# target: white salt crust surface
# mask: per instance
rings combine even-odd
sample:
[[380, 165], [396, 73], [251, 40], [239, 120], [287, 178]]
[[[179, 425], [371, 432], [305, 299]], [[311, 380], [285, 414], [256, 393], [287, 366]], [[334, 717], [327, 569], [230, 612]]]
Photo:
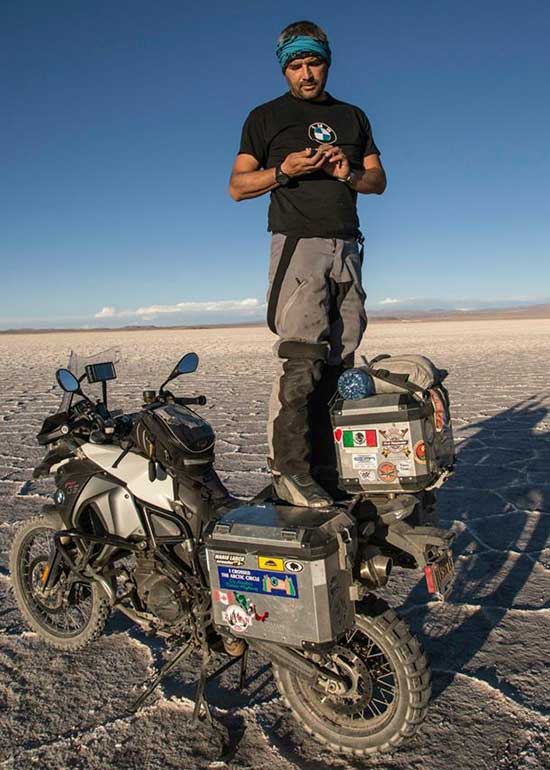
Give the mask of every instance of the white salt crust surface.
[[125, 711], [138, 686], [160, 659], [160, 646], [117, 616], [110, 621], [106, 636], [79, 655], [54, 652], [24, 627], [13, 601], [7, 565], [8, 549], [18, 523], [39, 512], [53, 486], [50, 480], [32, 481], [32, 468], [43, 455], [34, 438], [43, 418], [57, 407], [61, 396], [54, 379], [55, 368], [65, 365], [70, 348], [93, 354], [116, 344], [122, 352], [118, 381], [111, 391], [114, 404], [127, 408], [138, 406], [142, 388], [157, 386], [182, 353], [193, 349], [202, 357], [199, 372], [179, 380], [175, 392], [208, 395], [208, 407], [199, 408], [217, 431], [217, 468], [232, 491], [244, 497], [255, 493], [267, 482], [265, 428], [267, 404], [275, 367], [270, 348], [275, 338], [264, 328], [214, 329], [0, 336], [0, 768], [135, 768], [141, 770], [177, 768], [338, 768], [524, 770], [550, 767], [550, 540], [550, 320], [378, 324], [369, 328], [360, 351], [372, 356], [381, 352], [423, 352], [448, 370], [459, 462], [455, 475], [438, 495], [442, 522], [456, 530], [457, 582], [447, 604], [429, 602], [420, 573], [395, 571], [386, 597], [403, 611], [428, 652], [433, 668], [434, 699], [422, 732], [395, 754], [371, 761], [331, 755], [296, 726], [277, 694], [265, 662], [251, 655], [250, 684], [242, 695], [234, 689], [235, 675], [229, 674], [209, 690], [218, 722], [193, 726], [189, 722], [196, 659], [180, 667], [137, 718]]

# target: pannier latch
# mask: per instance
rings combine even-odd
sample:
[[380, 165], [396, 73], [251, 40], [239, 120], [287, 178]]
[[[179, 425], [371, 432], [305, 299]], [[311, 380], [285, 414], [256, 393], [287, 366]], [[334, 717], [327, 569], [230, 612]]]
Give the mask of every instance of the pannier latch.
[[291, 541], [296, 541], [298, 538], [298, 531], [293, 528], [281, 529], [281, 535], [284, 540]]

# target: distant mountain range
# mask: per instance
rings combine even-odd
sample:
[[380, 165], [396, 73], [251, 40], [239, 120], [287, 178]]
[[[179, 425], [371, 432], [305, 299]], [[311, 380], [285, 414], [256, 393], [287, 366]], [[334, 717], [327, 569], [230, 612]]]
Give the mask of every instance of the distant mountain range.
[[[388, 302], [387, 306], [380, 309], [366, 308], [370, 322], [380, 322], [474, 320], [512, 320], [550, 318], [550, 303], [529, 304], [519, 302], [512, 306], [502, 303], [481, 303], [469, 303], [470, 307], [457, 307], [457, 302], [439, 302], [437, 307], [433, 306], [433, 300], [413, 300], [400, 302]], [[56, 333], [71, 332], [136, 331], [158, 329], [184, 329], [227, 328], [253, 326], [263, 326], [265, 321], [259, 318], [251, 321], [236, 323], [197, 323], [169, 325], [142, 324], [119, 326], [56, 328], [24, 328], [0, 330], [0, 334]]]
[[380, 309], [368, 309], [368, 314], [371, 319], [388, 320], [463, 320], [510, 318], [550, 318], [550, 303], [531, 304], [527, 303], [519, 303], [512, 306], [502, 303], [469, 303], [469, 306], [457, 307], [457, 303], [438, 303], [438, 306], [430, 306], [429, 302], [416, 301], [409, 303], [392, 304]]

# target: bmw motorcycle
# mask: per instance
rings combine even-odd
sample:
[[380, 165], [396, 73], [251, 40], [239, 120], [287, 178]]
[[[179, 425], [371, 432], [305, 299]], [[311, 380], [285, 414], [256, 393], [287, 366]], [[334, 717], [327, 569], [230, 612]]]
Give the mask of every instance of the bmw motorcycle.
[[[429, 664], [421, 646], [400, 616], [377, 595], [389, 580], [393, 562], [410, 569], [424, 568], [429, 591], [444, 599], [452, 583], [451, 533], [433, 525], [434, 494], [423, 490], [413, 493], [346, 494], [329, 509], [314, 510], [293, 507], [276, 498], [270, 487], [248, 502], [232, 497], [213, 468], [215, 436], [211, 427], [192, 407], [206, 404], [205, 396], [179, 397], [166, 387], [179, 376], [193, 372], [199, 364], [196, 353], [185, 354], [158, 391], [144, 391], [142, 407], [129, 415], [108, 408], [107, 382], [117, 377], [113, 361], [88, 363], [79, 377], [69, 369], [59, 369], [55, 376], [65, 395], [61, 411], [46, 418], [36, 439], [48, 451], [33, 473], [35, 478], [54, 475], [56, 490], [41, 514], [22, 523], [11, 547], [10, 567], [16, 601], [26, 622], [41, 638], [58, 650], [77, 651], [100, 637], [111, 612], [120, 611], [146, 631], [163, 636], [176, 651], [132, 706], [137, 710], [159, 682], [183, 657], [199, 652], [201, 660], [193, 718], [210, 717], [204, 684], [234, 664], [241, 667], [240, 687], [246, 687], [246, 665], [249, 649], [270, 660], [276, 685], [298, 722], [316, 739], [335, 752], [367, 756], [390, 751], [417, 732], [426, 715], [431, 691]], [[91, 386], [102, 389], [100, 398], [90, 396]]]

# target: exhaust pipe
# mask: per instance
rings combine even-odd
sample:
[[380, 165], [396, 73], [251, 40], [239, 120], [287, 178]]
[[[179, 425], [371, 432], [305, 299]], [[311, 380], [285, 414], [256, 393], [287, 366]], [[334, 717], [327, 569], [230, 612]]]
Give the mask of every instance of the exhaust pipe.
[[375, 589], [380, 588], [386, 585], [390, 576], [393, 564], [392, 559], [383, 555], [376, 549], [368, 549], [369, 553], [366, 551], [363, 555], [364, 557], [360, 564], [359, 571], [361, 579], [370, 589]]

